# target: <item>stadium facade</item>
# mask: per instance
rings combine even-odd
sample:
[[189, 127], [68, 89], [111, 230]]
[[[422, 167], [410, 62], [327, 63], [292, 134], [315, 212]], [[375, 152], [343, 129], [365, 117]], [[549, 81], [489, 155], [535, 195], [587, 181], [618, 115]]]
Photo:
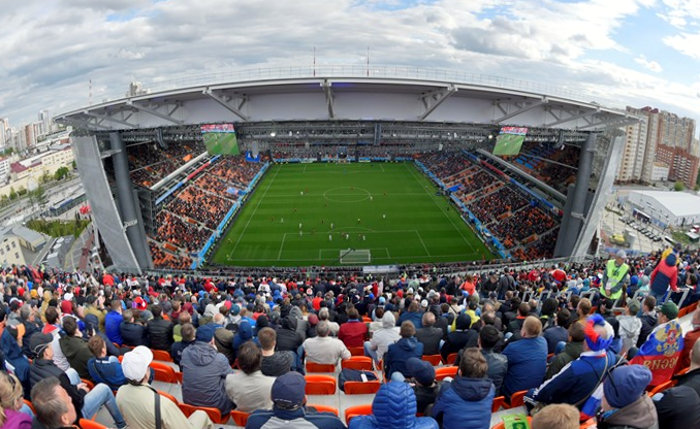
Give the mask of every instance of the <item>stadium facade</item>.
[[[164, 149], [192, 142], [201, 143], [201, 124], [234, 123], [240, 149], [251, 157], [283, 151], [313, 151], [314, 144], [340, 148], [348, 153], [352, 147], [378, 148], [390, 159], [403, 158], [410, 152], [430, 152], [448, 150], [467, 150], [489, 165], [517, 178], [524, 188], [562, 215], [554, 255], [559, 257], [582, 256], [587, 253], [619, 163], [623, 143], [621, 127], [639, 120], [629, 113], [568, 97], [544, 93], [535, 88], [516, 89], [518, 82], [488, 82], [463, 75], [409, 68], [376, 68], [334, 67], [326, 69], [299, 68], [231, 77], [210, 77], [210, 81], [118, 99], [59, 114], [54, 120], [76, 127], [73, 138], [76, 161], [97, 226], [114, 268], [137, 272], [154, 268], [148, 242], [162, 203], [179, 187], [180, 177], [192, 174], [208, 162], [207, 152], [188, 148], [184, 163], [176, 163], [156, 182], [135, 183], [130, 157], [138, 157], [138, 145], [155, 145]], [[568, 146], [581, 148], [574, 182], [564, 192], [538, 179], [535, 175], [491, 154], [495, 136], [503, 126], [527, 127], [526, 141], [545, 142], [557, 148]]]

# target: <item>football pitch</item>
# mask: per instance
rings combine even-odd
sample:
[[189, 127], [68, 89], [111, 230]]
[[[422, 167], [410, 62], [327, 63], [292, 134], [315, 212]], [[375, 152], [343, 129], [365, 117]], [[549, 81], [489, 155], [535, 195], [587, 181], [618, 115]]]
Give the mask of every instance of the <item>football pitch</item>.
[[351, 164], [304, 164], [272, 165], [221, 240], [212, 260], [216, 264], [243, 266], [375, 265], [435, 262], [448, 262], [492, 259], [493, 255], [461, 218], [457, 210], [441, 195], [436, 195], [439, 189], [412, 163], [355, 163]]

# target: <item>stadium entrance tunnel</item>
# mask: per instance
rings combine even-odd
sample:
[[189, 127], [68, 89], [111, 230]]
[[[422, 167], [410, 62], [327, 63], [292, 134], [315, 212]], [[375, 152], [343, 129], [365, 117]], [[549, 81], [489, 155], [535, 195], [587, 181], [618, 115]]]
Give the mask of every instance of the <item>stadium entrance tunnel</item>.
[[346, 187], [340, 187], [332, 188], [324, 192], [323, 196], [327, 201], [337, 203], [357, 203], [371, 198], [371, 194], [367, 189], [351, 186]]

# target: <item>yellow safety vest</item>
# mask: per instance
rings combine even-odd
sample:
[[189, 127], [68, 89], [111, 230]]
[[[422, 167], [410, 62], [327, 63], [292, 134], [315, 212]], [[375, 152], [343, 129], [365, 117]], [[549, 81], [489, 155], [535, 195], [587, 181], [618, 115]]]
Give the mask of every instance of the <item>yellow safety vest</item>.
[[[618, 267], [615, 263], [616, 260], [612, 259], [607, 262], [606, 267], [607, 281], [608, 281], [607, 285], [601, 285], [600, 291], [603, 296], [615, 300], [619, 299], [621, 297], [623, 290], [623, 284], [621, 284], [629, 270], [629, 265], [625, 263]], [[606, 286], [610, 285], [610, 292], [606, 291]]]

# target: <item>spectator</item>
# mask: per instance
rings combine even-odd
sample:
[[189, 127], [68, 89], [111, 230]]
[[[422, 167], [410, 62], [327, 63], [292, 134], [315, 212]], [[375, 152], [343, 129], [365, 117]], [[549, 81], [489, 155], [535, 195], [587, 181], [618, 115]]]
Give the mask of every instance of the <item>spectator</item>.
[[422, 315], [418, 301], [412, 300], [409, 305], [406, 311], [401, 314], [397, 322], [399, 326], [405, 321], [411, 321], [416, 329], [420, 329], [422, 326]]
[[399, 330], [395, 325], [395, 317], [391, 311], [384, 312], [381, 320], [382, 328], [374, 332], [370, 340], [364, 343], [365, 355], [371, 357], [376, 362], [382, 359], [384, 355], [387, 351], [389, 346], [400, 339]]
[[225, 383], [227, 395], [236, 406], [236, 410], [250, 413], [258, 409], [262, 409], [267, 410], [272, 409], [271, 390], [275, 378], [264, 375], [261, 371], [261, 367], [262, 355], [259, 347], [251, 341], [245, 343], [239, 348], [238, 361], [241, 371], [227, 375]]
[[261, 345], [262, 351], [261, 371], [263, 375], [274, 377], [280, 376], [295, 368], [295, 357], [296, 353], [289, 351], [275, 351], [276, 341], [276, 331], [268, 327], [264, 327], [258, 333], [258, 339]]
[[146, 345], [148, 344], [147, 331], [144, 325], [139, 323], [135, 323], [134, 314], [132, 310], [126, 310], [123, 314], [123, 321], [120, 326], [120, 333], [123, 340], [123, 344], [127, 346], [133, 346]]
[[25, 331], [22, 344], [22, 351], [27, 358], [31, 353], [29, 346], [29, 339], [35, 332], [41, 332], [43, 326], [37, 314], [37, 309], [27, 302], [20, 309], [20, 323], [24, 325]]
[[700, 341], [696, 341], [693, 346], [690, 352], [690, 364], [688, 372], [682, 375], [678, 376], [678, 386], [687, 386], [693, 388], [698, 394], [700, 397]]
[[700, 397], [695, 390], [687, 386], [673, 387], [655, 395], [652, 399], [658, 416], [659, 429], [679, 429], [696, 428], [700, 427]]
[[684, 346], [682, 351], [676, 368], [676, 372], [681, 370], [690, 366], [690, 354], [694, 345], [700, 337], [700, 309], [696, 309], [692, 316], [691, 324], [692, 330], [686, 333], [684, 337]]
[[334, 321], [330, 321], [330, 313], [328, 307], [322, 307], [319, 311], [318, 315], [319, 319], [319, 323], [324, 321], [327, 322], [328, 326], [330, 330], [330, 336], [337, 336], [340, 328], [339, 324]]
[[424, 414], [428, 406], [434, 404], [437, 394], [438, 386], [435, 380], [435, 368], [428, 362], [418, 358], [413, 357], [407, 360], [407, 370], [411, 380], [417, 403], [417, 413]]
[[[305, 407], [306, 398], [305, 391], [306, 382], [303, 376], [296, 372], [289, 372], [275, 379], [271, 389], [272, 410], [256, 410], [249, 417], [245, 429], [261, 429], [276, 426], [293, 428], [297, 427], [301, 428], [336, 429], [345, 429], [345, 425], [334, 414], [326, 412], [317, 412], [310, 408]], [[274, 419], [272, 424], [267, 425], [270, 419]]]
[[355, 308], [351, 308], [347, 311], [348, 321], [340, 326], [338, 334], [338, 338], [345, 343], [346, 347], [362, 347], [367, 336], [368, 329], [365, 323], [360, 318], [359, 311]]
[[592, 308], [592, 302], [587, 298], [581, 298], [576, 308], [577, 320], [585, 323], [586, 319], [591, 312]]
[[601, 282], [600, 292], [601, 296], [615, 301], [621, 298], [629, 283], [629, 265], [625, 263], [627, 256], [625, 250], [619, 250], [615, 255], [615, 257], [607, 261]]
[[106, 311], [104, 307], [104, 295], [97, 297], [94, 295], [89, 295], [86, 299], [85, 315], [92, 315], [98, 320], [98, 324], [95, 328], [101, 332], [105, 332], [105, 323]]
[[302, 334], [297, 331], [297, 318], [290, 314], [283, 318], [280, 328], [277, 329], [277, 349], [281, 351], [289, 351], [295, 353], [297, 353], [298, 348], [303, 344], [304, 338]]
[[0, 374], [0, 427], [10, 429], [30, 429], [32, 425], [32, 416], [20, 410], [23, 406], [23, 390], [22, 385], [15, 375], [2, 371]]
[[522, 340], [508, 344], [503, 353], [508, 359], [508, 369], [502, 390], [508, 401], [513, 393], [539, 386], [543, 381], [546, 370], [547, 344], [541, 336], [541, 322], [535, 316], [529, 316], [525, 319], [521, 332]]
[[642, 325], [641, 319], [636, 316], [640, 309], [640, 302], [633, 298], [628, 298], [627, 303], [627, 307], [624, 314], [617, 317], [619, 324], [619, 333], [622, 340], [622, 345], [621, 354], [626, 354], [631, 348], [636, 347]]
[[488, 366], [485, 358], [477, 348], [466, 348], [462, 354], [458, 374], [453, 381], [443, 381], [435, 404], [432, 410], [432, 414], [444, 429], [455, 429], [464, 427], [464, 422], [469, 422], [469, 427], [476, 429], [486, 429], [490, 428], [491, 408], [495, 394], [495, 388], [492, 382], [487, 378]]
[[66, 335], [59, 340], [59, 344], [61, 349], [68, 360], [70, 367], [76, 370], [80, 378], [90, 379], [90, 375], [87, 366], [89, 360], [94, 357], [88, 346], [86, 341], [82, 338], [82, 333], [78, 330], [78, 326], [75, 318], [66, 316], [63, 321], [63, 328]]
[[225, 380], [227, 375], [233, 372], [225, 356], [217, 352], [214, 343], [214, 333], [215, 327], [211, 325], [205, 325], [196, 330], [195, 344], [187, 347], [182, 354], [181, 366], [183, 374], [182, 391], [183, 402], [192, 405], [218, 408], [224, 414], [228, 414], [234, 405], [227, 396], [225, 388]]
[[124, 343], [120, 332], [120, 326], [123, 320], [121, 301], [117, 300], [113, 300], [110, 304], [110, 310], [105, 317], [105, 332], [110, 341], [120, 346]]
[[107, 349], [106, 344], [102, 337], [98, 335], [93, 335], [88, 342], [88, 347], [94, 357], [90, 358], [87, 363], [87, 368], [89, 372], [89, 378], [96, 383], [102, 383], [106, 384], [114, 391], [127, 382], [126, 381], [119, 360], [113, 356], [107, 356]]
[[561, 309], [554, 317], [554, 324], [543, 331], [543, 336], [547, 342], [548, 349], [548, 353], [554, 353], [557, 345], [561, 342], [566, 342], [568, 338], [568, 330], [570, 315], [569, 311], [566, 309]]
[[640, 364], [653, 365], [651, 386], [656, 386], [669, 380], [671, 377], [683, 346], [682, 330], [680, 324], [677, 319], [678, 312], [678, 308], [672, 301], [668, 300], [662, 307], [658, 317], [659, 325], [655, 328], [630, 362], [634, 364]]
[[546, 379], [549, 379], [558, 373], [563, 368], [571, 362], [577, 359], [583, 351], [583, 343], [585, 339], [584, 326], [583, 322], [577, 321], [572, 324], [569, 328], [568, 333], [569, 334], [568, 341], [564, 347], [563, 351], [555, 356], [549, 364], [546, 373]]
[[650, 294], [656, 299], [657, 303], [663, 303], [670, 285], [672, 292], [678, 292], [677, 282], [678, 278], [677, 257], [675, 253], [671, 252], [668, 256], [660, 262], [652, 272], [650, 276]]
[[638, 349], [646, 341], [650, 333], [651, 333], [658, 322], [658, 318], [655, 310], [656, 300], [653, 296], [649, 295], [643, 301], [642, 310], [643, 312], [640, 318], [642, 324], [637, 344]]
[[156, 398], [160, 405], [161, 426], [165, 429], [177, 429], [181, 428], [198, 429], [213, 429], [213, 424], [205, 412], [198, 410], [186, 417], [177, 405], [164, 397], [158, 397], [157, 393], [149, 384], [150, 371], [149, 366], [153, 360], [153, 355], [150, 349], [144, 346], [139, 346], [125, 354], [122, 363], [124, 374], [129, 383], [120, 387], [116, 397], [117, 403], [130, 427], [144, 429], [156, 429]]
[[81, 382], [75, 371], [65, 373], [53, 363], [53, 348], [52, 343], [53, 339], [51, 335], [36, 333], [30, 340], [31, 347], [37, 358], [33, 361], [30, 371], [30, 382], [33, 389], [41, 380], [52, 377], [57, 378], [61, 386], [69, 395], [73, 405], [80, 415], [89, 418], [96, 414], [104, 404], [119, 428], [125, 428], [126, 424], [118, 409], [111, 389], [105, 384], [100, 383], [88, 392], [87, 386]]
[[[372, 401], [372, 414], [367, 416], [360, 416], [353, 418], [350, 422], [349, 429], [388, 429], [401, 428], [424, 429], [438, 429], [438, 424], [432, 417], [416, 417], [416, 397], [410, 386], [405, 383], [393, 381], [382, 385]], [[408, 323], [412, 323], [406, 320], [401, 324]]]
[[443, 341], [443, 330], [434, 326], [435, 324], [435, 316], [432, 312], [428, 311], [422, 315], [422, 328], [416, 330], [416, 337], [420, 343], [424, 345], [423, 355], [434, 355], [439, 354], [441, 342]]
[[215, 345], [218, 351], [226, 357], [230, 364], [233, 364], [235, 360], [235, 354], [233, 350], [232, 345], [234, 334], [231, 330], [224, 328], [225, 318], [222, 313], [216, 313], [213, 317], [213, 323], [216, 328], [214, 333]]
[[502, 385], [508, 369], [508, 359], [504, 354], [494, 352], [494, 347], [501, 342], [502, 336], [500, 332], [493, 326], [485, 326], [480, 330], [478, 343], [482, 353], [487, 363], [488, 369], [487, 376], [494, 384], [496, 392], [496, 396], [500, 396]]
[[[192, 319], [189, 313], [184, 311], [178, 313], [176, 318], [177, 322], [173, 328], [173, 341], [176, 342], [182, 341], [182, 337], [181, 330], [182, 326], [187, 323], [192, 323]], [[175, 319], [175, 315], [171, 315], [172, 318]], [[177, 302], [179, 301], [174, 301]]]
[[31, 401], [36, 412], [36, 418], [31, 427], [37, 429], [48, 429], [72, 427], [77, 421], [79, 416], [69, 394], [56, 377], [51, 376], [41, 380], [36, 383], [31, 392]]
[[153, 305], [150, 310], [153, 315], [153, 319], [148, 322], [147, 327], [147, 331], [149, 342], [149, 347], [153, 349], [170, 351], [173, 343], [173, 323], [162, 318], [162, 309], [160, 305]]
[[[388, 347], [388, 351], [384, 357], [384, 362], [386, 377], [391, 380], [393, 372], [398, 372], [405, 378], [407, 374], [406, 361], [412, 357], [421, 358], [423, 353], [423, 346], [415, 337], [416, 330], [413, 324], [409, 319], [401, 323], [400, 332], [401, 339]], [[402, 381], [401, 377], [398, 381]]]
[[584, 332], [586, 337], [583, 346], [583, 351], [579, 357], [561, 371], [535, 389], [531, 389], [525, 397], [525, 401], [530, 405], [560, 403], [567, 403], [581, 408], [602, 381], [608, 370], [614, 366], [616, 361], [615, 355], [607, 350], [613, 339], [612, 327], [600, 315], [589, 316]]
[[317, 325], [317, 337], [306, 339], [303, 344], [303, 348], [306, 354], [306, 360], [313, 363], [337, 365], [340, 360], [344, 360], [350, 358], [351, 354], [343, 342], [335, 338], [329, 337], [330, 331], [329, 323], [322, 321]]
[[448, 356], [453, 353], [458, 353], [462, 348], [475, 347], [478, 343], [478, 333], [474, 330], [470, 329], [471, 323], [471, 318], [466, 314], [460, 314], [456, 320], [456, 329], [448, 334], [440, 352], [443, 359], [447, 360]]
[[182, 355], [185, 349], [195, 343], [195, 330], [194, 326], [190, 323], [186, 323], [181, 329], [182, 341], [173, 343], [171, 349], [170, 354], [174, 362], [181, 368], [181, 363]]
[[516, 319], [510, 322], [506, 331], [516, 336], [515, 340], [519, 339], [519, 334], [517, 337], [515, 334], [520, 332], [522, 328], [523, 323], [525, 319], [530, 313], [531, 308], [528, 303], [522, 302], [518, 307], [518, 313]]
[[602, 403], [601, 410], [597, 417], [598, 427], [607, 428], [617, 428], [630, 427], [642, 429], [658, 428], [657, 412], [651, 399], [646, 395], [645, 389], [653, 377], [649, 369], [641, 365], [627, 365], [615, 368], [606, 378], [604, 382]]
[[579, 429], [579, 410], [568, 404], [551, 404], [544, 407], [532, 417], [531, 429]]

